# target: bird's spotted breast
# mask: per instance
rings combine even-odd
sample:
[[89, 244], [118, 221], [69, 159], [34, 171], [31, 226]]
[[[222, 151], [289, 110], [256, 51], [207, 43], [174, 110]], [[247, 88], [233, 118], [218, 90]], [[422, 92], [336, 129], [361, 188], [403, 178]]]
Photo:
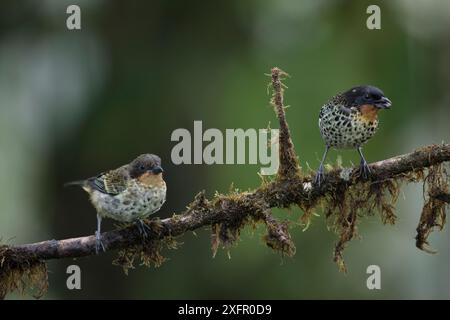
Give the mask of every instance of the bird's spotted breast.
[[378, 125], [378, 121], [371, 110], [365, 109], [363, 114], [359, 109], [353, 107], [349, 108], [345, 108], [341, 105], [326, 104], [322, 107], [319, 119], [319, 125], [321, 134], [327, 145], [333, 147], [341, 149], [354, 148], [363, 144], [369, 140], [376, 132]]
[[166, 187], [165, 183], [155, 186], [149, 186], [134, 180], [131, 180], [125, 191], [117, 195], [113, 196], [96, 191], [92, 192], [91, 196], [91, 200], [100, 215], [124, 222], [130, 222], [147, 217], [160, 209], [164, 203], [166, 198]]

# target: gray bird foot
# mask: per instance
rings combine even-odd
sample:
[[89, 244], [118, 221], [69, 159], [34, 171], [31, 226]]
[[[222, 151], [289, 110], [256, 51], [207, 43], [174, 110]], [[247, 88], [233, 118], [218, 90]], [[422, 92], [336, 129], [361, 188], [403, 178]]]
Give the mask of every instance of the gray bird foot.
[[360, 164], [359, 171], [360, 176], [364, 178], [364, 179], [368, 179], [370, 177], [371, 173], [370, 167], [368, 165], [366, 161], [362, 160], [361, 160]]
[[144, 221], [143, 219], [139, 219], [137, 222], [137, 227], [142, 238], [145, 239], [149, 236], [148, 235], [147, 231], [149, 231], [151, 232], [152, 230]]
[[106, 252], [105, 246], [101, 240], [101, 235], [97, 230], [95, 233], [96, 239], [96, 243], [95, 248], [96, 254], [99, 254], [100, 250], [103, 250], [103, 252]]
[[324, 169], [323, 165], [320, 165], [315, 177], [314, 182], [320, 187], [321, 184], [324, 180]]

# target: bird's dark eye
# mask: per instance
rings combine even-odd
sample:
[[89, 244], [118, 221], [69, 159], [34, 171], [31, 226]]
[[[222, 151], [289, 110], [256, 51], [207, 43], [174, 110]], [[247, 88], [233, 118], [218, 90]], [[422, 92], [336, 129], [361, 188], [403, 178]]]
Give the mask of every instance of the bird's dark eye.
[[140, 170], [144, 171], [145, 170], [145, 166], [141, 165], [140, 168]]
[[369, 93], [368, 95], [367, 93], [365, 96], [366, 99], [369, 99], [370, 97]]

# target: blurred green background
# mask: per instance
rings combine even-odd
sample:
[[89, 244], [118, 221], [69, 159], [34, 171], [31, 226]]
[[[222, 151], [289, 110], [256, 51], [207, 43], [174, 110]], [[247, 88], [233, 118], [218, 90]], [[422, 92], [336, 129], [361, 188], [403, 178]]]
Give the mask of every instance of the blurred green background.
[[[393, 102], [393, 108], [381, 114], [381, 129], [365, 148], [366, 158], [371, 162], [409, 151], [421, 145], [449, 141], [450, 71], [450, 2], [445, 0], [347, 1], [342, 0], [220, 1], [110, 1], [13, 0], [0, 3], [0, 236], [5, 243], [23, 243], [93, 234], [95, 227], [95, 212], [83, 190], [62, 188], [64, 182], [89, 176], [128, 162], [140, 153], [151, 152], [161, 156], [168, 186], [168, 200], [157, 216], [166, 217], [183, 210], [197, 192], [204, 188], [211, 197], [215, 190], [226, 192], [232, 182], [241, 189], [256, 187], [260, 182], [257, 165], [173, 165], [170, 159], [172, 130], [186, 128], [192, 132], [194, 120], [202, 120], [204, 128], [266, 128], [269, 122], [276, 128], [276, 120], [268, 102], [266, 73], [275, 65], [290, 73], [285, 101], [290, 106], [287, 115], [296, 149], [303, 167], [317, 168], [324, 148], [316, 122], [320, 107], [333, 94], [360, 83], [379, 86]], [[307, 232], [295, 227], [291, 232], [297, 248], [296, 257], [283, 259], [264, 245], [261, 239], [265, 229], [245, 229], [237, 246], [231, 249], [231, 261], [223, 249], [212, 259], [209, 229], [182, 236], [182, 248], [165, 252], [169, 260], [158, 269], [138, 267], [125, 277], [120, 267], [110, 265], [115, 252], [85, 259], [51, 261], [48, 298], [289, 298], [450, 298], [450, 234], [446, 231], [430, 236], [432, 245], [440, 254], [431, 256], [415, 248], [414, 238], [422, 203], [422, 185], [410, 185], [404, 188], [398, 203], [398, 222], [396, 226], [382, 226], [379, 217], [365, 218], [359, 226], [361, 239], [352, 241], [345, 252], [349, 274], [342, 274], [331, 260], [336, 236], [327, 230], [323, 216], [315, 218]], [[66, 27], [66, 9], [69, 4], [79, 4], [82, 15], [82, 31], [69, 31]], [[66, 267], [75, 262], [82, 271], [82, 290], [69, 291], [66, 287]], [[366, 267], [372, 264], [380, 265], [382, 273], [382, 290], [369, 291], [366, 287]], [[381, 6], [381, 30], [368, 30], [366, 9], [371, 3]], [[358, 161], [357, 153], [332, 151], [328, 160], [333, 162], [340, 153], [346, 166]], [[276, 215], [297, 220], [301, 212], [294, 208], [291, 213], [279, 210]], [[113, 222], [104, 222], [104, 231], [113, 228]]]

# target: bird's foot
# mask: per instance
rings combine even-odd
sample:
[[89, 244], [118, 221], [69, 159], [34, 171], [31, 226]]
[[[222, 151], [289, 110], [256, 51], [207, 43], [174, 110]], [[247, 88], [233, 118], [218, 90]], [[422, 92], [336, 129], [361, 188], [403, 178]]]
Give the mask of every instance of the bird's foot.
[[370, 177], [371, 173], [370, 167], [368, 165], [366, 161], [362, 160], [360, 164], [359, 170], [359, 174], [361, 178], [368, 179]]
[[143, 219], [139, 219], [137, 222], [137, 227], [142, 238], [145, 239], [149, 236], [148, 235], [147, 231], [150, 231], [151, 233], [152, 229], [145, 223]]
[[321, 164], [317, 172], [314, 180], [315, 184], [316, 184], [320, 187], [321, 184], [324, 180], [324, 168]]
[[103, 250], [103, 252], [106, 252], [106, 249], [101, 239], [101, 235], [97, 230], [95, 233], [96, 238], [96, 242], [95, 247], [96, 254], [99, 254], [100, 250]]

